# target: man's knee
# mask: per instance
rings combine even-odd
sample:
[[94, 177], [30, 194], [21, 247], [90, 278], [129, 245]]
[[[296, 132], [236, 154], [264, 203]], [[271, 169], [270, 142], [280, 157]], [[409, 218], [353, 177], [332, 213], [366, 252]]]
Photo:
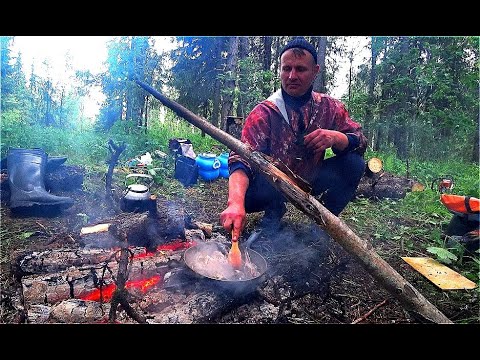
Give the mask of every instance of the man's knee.
[[352, 182], [357, 183], [359, 182], [364, 173], [366, 165], [363, 156], [356, 153], [352, 152], [344, 155], [340, 157], [342, 162], [342, 169], [348, 173], [348, 177]]
[[257, 212], [266, 210], [268, 208], [274, 208], [281, 207], [285, 199], [281, 192], [268, 182], [268, 180], [264, 176], [258, 175], [251, 181], [246, 193], [245, 202], [245, 208], [247, 213]]

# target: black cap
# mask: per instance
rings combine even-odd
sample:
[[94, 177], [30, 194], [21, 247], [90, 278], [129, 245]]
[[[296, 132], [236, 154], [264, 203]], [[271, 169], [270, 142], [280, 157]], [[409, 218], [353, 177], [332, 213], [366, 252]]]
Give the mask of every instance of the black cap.
[[316, 64], [317, 62], [317, 53], [314, 47], [303, 37], [296, 37], [285, 45], [280, 54], [280, 58], [281, 57], [283, 53], [289, 49], [296, 48], [301, 48], [309, 52], [313, 57]]

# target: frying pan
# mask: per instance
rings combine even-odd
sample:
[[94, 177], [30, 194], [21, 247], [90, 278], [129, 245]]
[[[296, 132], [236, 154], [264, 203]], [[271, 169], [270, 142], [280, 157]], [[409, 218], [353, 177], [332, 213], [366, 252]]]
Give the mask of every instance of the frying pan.
[[242, 255], [242, 262], [244, 265], [248, 257], [250, 263], [256, 270], [255, 276], [247, 271], [244, 272], [242, 277], [238, 278], [234, 276], [226, 278], [220, 277], [216, 277], [206, 268], [200, 268], [196, 260], [199, 256], [212, 254], [215, 250], [225, 254], [228, 252], [224, 244], [217, 242], [209, 242], [201, 243], [187, 249], [184, 253], [184, 262], [193, 272], [201, 277], [209, 279], [219, 284], [226, 285], [233, 288], [243, 285], [256, 285], [265, 273], [267, 269], [267, 263], [264, 257], [254, 250], [250, 249], [251, 245], [261, 232], [261, 230], [252, 233], [246, 242], [245, 248], [241, 249]]

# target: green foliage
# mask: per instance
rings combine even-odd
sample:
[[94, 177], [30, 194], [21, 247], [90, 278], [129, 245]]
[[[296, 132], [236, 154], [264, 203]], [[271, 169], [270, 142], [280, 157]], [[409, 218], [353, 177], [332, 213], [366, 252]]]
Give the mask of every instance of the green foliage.
[[428, 248], [426, 250], [430, 253], [435, 255], [437, 260], [445, 264], [453, 264], [451, 263], [457, 261], [457, 256], [446, 249], [441, 247], [427, 247]]
[[376, 150], [386, 151], [390, 148], [395, 148], [398, 156], [403, 159], [410, 157], [425, 160], [431, 160], [437, 158], [466, 161], [471, 161], [474, 148], [479, 139], [474, 136], [478, 130], [479, 79], [478, 74], [478, 37], [386, 37], [372, 38], [376, 59], [373, 96], [368, 93], [373, 74], [371, 67], [366, 64], [361, 69], [352, 87], [353, 95], [348, 105], [352, 115], [362, 123], [369, 138], [374, 139], [373, 146]]
[[[246, 57], [245, 59], [241, 59], [238, 64], [239, 68], [239, 76], [238, 80], [241, 85], [239, 92], [239, 99], [241, 111], [242, 114], [248, 114], [258, 102], [264, 99], [264, 92], [267, 87], [270, 93], [270, 84], [275, 77], [271, 70], [263, 70], [260, 63], [255, 62], [254, 57]], [[278, 89], [278, 79], [276, 87]]]
[[225, 68], [225, 59], [222, 55], [222, 51], [226, 45], [227, 37], [178, 37], [177, 40], [180, 45], [171, 55], [173, 65], [171, 69], [172, 73], [171, 85], [178, 90], [178, 97], [177, 101], [186, 107], [206, 118], [208, 118], [212, 111], [212, 102], [215, 91], [215, 86], [218, 76]]

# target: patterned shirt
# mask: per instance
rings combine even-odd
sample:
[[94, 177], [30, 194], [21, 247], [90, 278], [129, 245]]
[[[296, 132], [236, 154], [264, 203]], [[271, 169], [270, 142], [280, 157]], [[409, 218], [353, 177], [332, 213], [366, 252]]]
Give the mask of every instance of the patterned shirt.
[[[312, 92], [312, 99], [306, 102], [304, 106], [300, 107], [303, 117], [305, 130], [303, 134], [299, 130], [299, 113], [285, 105], [280, 90], [267, 99], [256, 105], [246, 119], [242, 132], [241, 141], [249, 145], [252, 151], [259, 151], [270, 156], [275, 160], [280, 161], [296, 174], [311, 183], [315, 178], [321, 164], [315, 164], [313, 160], [313, 152], [307, 149], [303, 144], [303, 136], [319, 128], [339, 131], [347, 135], [350, 144], [342, 152], [336, 150], [336, 154], [354, 151], [362, 155], [366, 151], [367, 140], [363, 134], [361, 125], [351, 119], [344, 105], [340, 101], [325, 94]], [[241, 167], [251, 179], [255, 174], [250, 163], [231, 150], [229, 160], [230, 173]]]

